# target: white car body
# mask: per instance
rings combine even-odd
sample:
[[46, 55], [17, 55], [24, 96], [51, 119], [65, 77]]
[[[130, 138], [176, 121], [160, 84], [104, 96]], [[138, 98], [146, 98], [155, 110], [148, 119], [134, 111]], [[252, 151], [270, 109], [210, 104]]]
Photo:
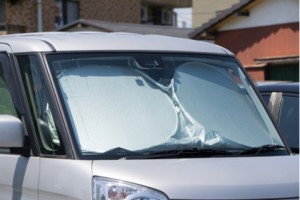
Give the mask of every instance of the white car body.
[[[74, 145], [70, 137], [70, 131], [63, 115], [56, 114], [60, 122], [60, 126], [64, 127], [69, 144], [68, 151], [73, 156], [69, 157], [53, 157], [43, 154], [26, 156], [0, 152], [0, 199], [20, 199], [24, 200], [53, 199], [93, 199], [93, 177], [102, 177], [143, 186], [160, 192], [170, 199], [248, 199], [299, 199], [299, 155], [273, 156], [251, 157], [229, 157], [165, 159], [111, 160], [80, 160], [74, 152]], [[163, 52], [208, 54], [235, 57], [229, 50], [216, 45], [192, 40], [153, 35], [144, 35], [121, 33], [110, 33], [82, 32], [80, 33], [42, 33], [11, 35], [0, 37], [0, 52], [4, 52], [11, 56], [12, 65], [18, 65], [15, 56], [31, 53], [39, 54], [55, 52], [59, 53], [70, 52]], [[54, 84], [45, 60], [42, 60], [49, 77], [49, 87]], [[55, 107], [61, 111], [61, 103], [56, 99]], [[29, 109], [24, 109], [25, 115], [30, 115]], [[53, 98], [58, 92], [53, 89]], [[28, 128], [23, 134], [28, 135]], [[21, 89], [21, 95], [26, 95]], [[29, 123], [23, 120], [23, 124]], [[17, 80], [19, 75], [15, 74]]]

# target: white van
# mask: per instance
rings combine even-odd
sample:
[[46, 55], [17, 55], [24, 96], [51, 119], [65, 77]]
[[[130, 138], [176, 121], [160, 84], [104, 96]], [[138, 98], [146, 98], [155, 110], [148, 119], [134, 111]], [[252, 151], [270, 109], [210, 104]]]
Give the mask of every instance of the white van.
[[0, 37], [0, 199], [28, 200], [47, 199], [127, 200], [208, 199], [214, 200], [219, 199], [299, 199], [299, 155], [293, 155], [257, 90], [245, 70], [235, 56], [229, 51], [219, 46], [203, 42], [162, 36], [118, 33], [81, 32], [83, 33], [43, 33], [12, 35]]

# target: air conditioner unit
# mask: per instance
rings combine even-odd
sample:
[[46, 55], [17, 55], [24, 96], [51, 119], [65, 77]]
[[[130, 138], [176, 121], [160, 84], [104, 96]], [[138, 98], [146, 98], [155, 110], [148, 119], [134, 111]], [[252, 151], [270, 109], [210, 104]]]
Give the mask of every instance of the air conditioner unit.
[[141, 22], [147, 22], [148, 20], [148, 8], [145, 6], [141, 6]]
[[173, 15], [174, 15], [173, 11], [169, 10], [160, 10], [159, 12], [158, 10], [157, 17], [157, 23], [164, 25], [172, 25], [173, 23]]

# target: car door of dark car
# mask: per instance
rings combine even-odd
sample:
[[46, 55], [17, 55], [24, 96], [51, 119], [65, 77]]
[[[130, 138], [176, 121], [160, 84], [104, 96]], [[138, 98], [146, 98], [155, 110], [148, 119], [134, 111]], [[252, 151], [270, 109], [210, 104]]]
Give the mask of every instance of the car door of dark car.
[[299, 154], [299, 94], [294, 93], [270, 92], [262, 92], [261, 94], [263, 98], [271, 112], [280, 129], [292, 150], [295, 153]]
[[299, 96], [298, 94], [288, 93], [283, 93], [281, 102], [280, 106], [280, 110], [278, 118], [278, 125], [280, 128], [285, 138], [293, 152], [299, 154]]

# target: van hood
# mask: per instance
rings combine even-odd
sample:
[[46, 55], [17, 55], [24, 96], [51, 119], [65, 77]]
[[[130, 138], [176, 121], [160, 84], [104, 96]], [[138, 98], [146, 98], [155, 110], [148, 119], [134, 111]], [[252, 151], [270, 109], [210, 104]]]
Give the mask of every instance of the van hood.
[[290, 198], [299, 197], [299, 155], [292, 155], [290, 156], [256, 157], [209, 158], [183, 159], [136, 160], [97, 160], [93, 162], [93, 175], [121, 180], [153, 188], [163, 192], [171, 199], [261, 199], [284, 198]]

